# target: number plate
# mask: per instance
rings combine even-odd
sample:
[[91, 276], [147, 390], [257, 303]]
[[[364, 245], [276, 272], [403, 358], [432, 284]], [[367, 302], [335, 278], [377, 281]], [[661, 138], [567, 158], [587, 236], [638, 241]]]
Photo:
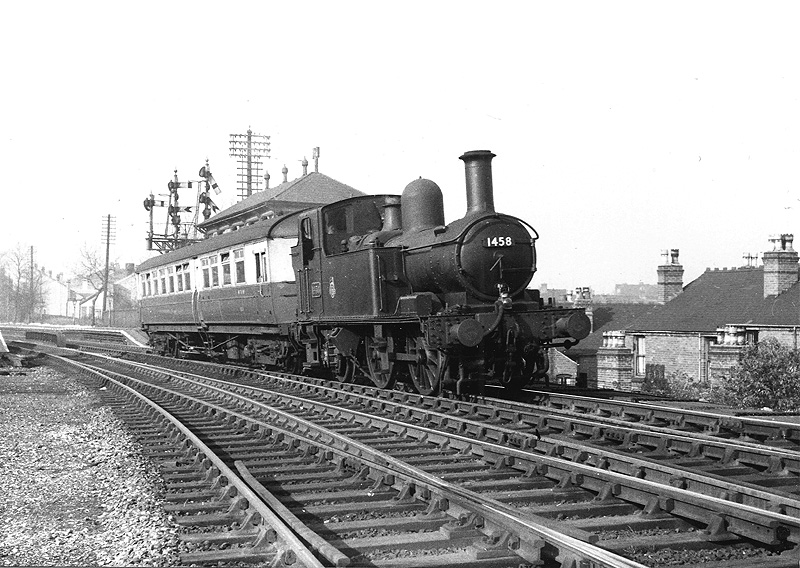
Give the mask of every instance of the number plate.
[[514, 245], [513, 237], [508, 236], [495, 236], [491, 237], [486, 237], [484, 242], [484, 246], [491, 248], [506, 247], [510, 247]]

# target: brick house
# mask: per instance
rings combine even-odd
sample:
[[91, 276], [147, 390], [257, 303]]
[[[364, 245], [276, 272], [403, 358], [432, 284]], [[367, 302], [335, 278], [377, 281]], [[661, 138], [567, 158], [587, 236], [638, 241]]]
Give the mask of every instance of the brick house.
[[639, 391], [646, 377], [682, 377], [689, 381], [704, 383], [722, 380], [737, 363], [739, 352], [744, 344], [772, 337], [796, 349], [800, 327], [800, 285], [798, 281], [798, 254], [792, 248], [793, 235], [782, 235], [772, 239], [773, 250], [763, 253], [763, 266], [708, 270], [683, 288], [682, 281], [683, 268], [678, 261], [678, 250], [672, 251], [670, 261], [658, 267], [658, 280], [664, 303], [625, 323], [603, 332], [603, 343], [596, 351], [596, 386]]

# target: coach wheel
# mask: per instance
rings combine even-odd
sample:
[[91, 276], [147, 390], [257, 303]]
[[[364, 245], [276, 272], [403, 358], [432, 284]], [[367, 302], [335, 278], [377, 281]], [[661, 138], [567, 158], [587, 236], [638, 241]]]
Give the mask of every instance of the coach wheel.
[[408, 370], [416, 390], [423, 395], [435, 396], [439, 393], [444, 372], [444, 356], [440, 351], [429, 347], [422, 337], [407, 338], [407, 353], [416, 356], [416, 361], [408, 362]]
[[334, 373], [334, 378], [338, 381], [344, 383], [351, 383], [354, 379], [355, 363], [352, 358], [339, 354], [337, 357], [337, 364]]
[[368, 367], [370, 380], [379, 388], [393, 388], [396, 377], [394, 371], [394, 362], [389, 360], [389, 349], [387, 340], [382, 338], [380, 339], [365, 337], [364, 341], [365, 345], [367, 367]]

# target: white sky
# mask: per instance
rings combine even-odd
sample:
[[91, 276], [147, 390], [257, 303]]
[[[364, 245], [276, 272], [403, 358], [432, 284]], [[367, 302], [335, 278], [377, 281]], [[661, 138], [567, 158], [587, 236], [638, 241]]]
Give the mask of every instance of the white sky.
[[496, 209], [525, 219], [539, 231], [539, 270], [532, 283], [560, 287], [591, 286], [600, 292], [611, 291], [615, 283], [654, 283], [662, 249], [679, 247], [687, 284], [709, 266], [742, 266], [742, 254], [768, 251], [770, 234], [800, 231], [800, 34], [797, 30], [799, 7], [795, 2], [383, 2], [76, 2], [0, 2], [0, 153], [3, 216], [0, 249], [35, 245], [38, 263], [55, 272], [69, 272], [83, 243], [98, 247], [104, 214], [117, 217], [117, 243], [111, 255], [124, 263], [145, 260], [147, 216], [141, 202], [151, 192], [164, 194], [175, 167], [181, 180], [194, 179], [207, 157], [223, 193], [215, 201], [224, 206], [236, 202], [236, 161], [228, 156], [229, 133], [253, 132], [271, 135], [272, 159], [265, 164], [276, 186], [286, 163], [290, 180], [300, 175], [300, 160], [321, 146], [320, 172], [368, 193], [398, 193], [419, 175], [436, 181], [444, 191], [448, 222], [465, 212], [464, 170], [458, 156], [466, 150], [492, 149]]

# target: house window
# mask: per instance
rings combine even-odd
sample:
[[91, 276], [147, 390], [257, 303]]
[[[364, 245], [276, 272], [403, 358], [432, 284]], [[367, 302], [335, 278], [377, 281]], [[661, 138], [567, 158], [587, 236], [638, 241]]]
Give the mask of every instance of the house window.
[[223, 285], [228, 285], [232, 283], [231, 276], [230, 253], [223, 253], [219, 256], [221, 257], [222, 273], [222, 281]]
[[239, 249], [234, 251], [234, 256], [236, 275], [236, 283], [245, 283], [245, 272], [244, 249]]
[[635, 336], [634, 340], [635, 342], [635, 372], [636, 376], [644, 376], [646, 372], [646, 361], [645, 338], [644, 336]]

